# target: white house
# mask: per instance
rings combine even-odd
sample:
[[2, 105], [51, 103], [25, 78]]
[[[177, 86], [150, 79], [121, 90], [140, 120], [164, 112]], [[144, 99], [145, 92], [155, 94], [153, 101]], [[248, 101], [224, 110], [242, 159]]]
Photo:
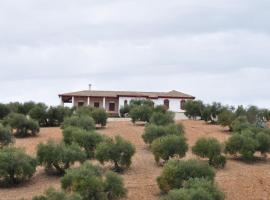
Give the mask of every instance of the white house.
[[105, 109], [109, 115], [118, 115], [121, 107], [128, 103], [133, 99], [149, 99], [153, 101], [155, 105], [165, 105], [171, 111], [179, 114], [184, 113], [183, 106], [186, 100], [195, 99], [193, 96], [174, 90], [167, 92], [146, 92], [124, 91], [109, 91], [91, 90], [91, 86], [88, 90], [60, 94], [59, 96], [62, 106], [66, 103], [71, 103], [74, 107], [87, 106], [99, 107]]

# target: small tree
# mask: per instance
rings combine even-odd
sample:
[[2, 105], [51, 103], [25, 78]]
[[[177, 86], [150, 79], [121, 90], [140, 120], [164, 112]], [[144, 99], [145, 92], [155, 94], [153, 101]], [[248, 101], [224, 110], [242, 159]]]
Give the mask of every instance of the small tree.
[[92, 116], [95, 122], [95, 124], [99, 124], [103, 127], [106, 126], [107, 122], [107, 114], [105, 110], [100, 108], [95, 108], [94, 110], [93, 108], [92, 115]]
[[124, 140], [121, 136], [117, 136], [113, 139], [109, 139], [102, 143], [97, 146], [96, 152], [96, 156], [97, 160], [101, 162], [102, 164], [107, 161], [110, 161], [114, 163], [114, 169], [117, 171], [123, 170], [124, 168], [128, 168], [131, 164], [131, 159], [132, 157], [135, 153], [135, 148], [133, 144], [129, 142]]
[[130, 110], [130, 106], [128, 105], [126, 105], [120, 108], [120, 116], [123, 117], [127, 116], [129, 114]]
[[7, 116], [11, 111], [9, 107], [7, 105], [3, 104], [0, 103], [0, 120]]
[[230, 131], [232, 131], [232, 124], [235, 118], [235, 115], [231, 110], [225, 109], [218, 115], [218, 123], [221, 125], [225, 127], [228, 126]]
[[[197, 155], [204, 158], [208, 158], [209, 160], [209, 164], [215, 166], [215, 167], [224, 166], [226, 161], [226, 160], [225, 156], [222, 160], [221, 155], [222, 146], [217, 139], [213, 138], [201, 138], [199, 139], [198, 139], [194, 146], [192, 148], [192, 152]], [[217, 163], [218, 161], [223, 162], [221, 163]], [[224, 160], [225, 158], [225, 162]]]
[[165, 165], [160, 176], [157, 179], [157, 180], [159, 187], [162, 191], [167, 193], [169, 191], [173, 189], [177, 189], [182, 187], [184, 186], [184, 182], [192, 178], [206, 178], [212, 181], [213, 181], [215, 174], [213, 168], [208, 165], [208, 164], [201, 161], [195, 160], [188, 160], [184, 161], [180, 160], [169, 160]]
[[1, 123], [0, 125], [0, 148], [2, 148], [7, 145], [8, 145], [14, 141], [13, 138], [12, 132], [10, 128], [8, 127], [4, 127]]
[[184, 133], [184, 128], [182, 124], [170, 124], [166, 126], [159, 126], [152, 124], [148, 124], [150, 125], [147, 125], [142, 136], [143, 139], [145, 143], [149, 144], [153, 143], [151, 142], [157, 138], [167, 135], [183, 135]]
[[153, 108], [147, 105], [141, 105], [137, 106], [139, 105], [134, 106], [136, 105], [132, 106], [131, 110], [130, 110], [129, 114], [131, 118], [133, 123], [137, 122], [138, 121], [149, 122], [150, 118], [152, 114]]
[[270, 135], [266, 133], [262, 132], [261, 132], [256, 135], [256, 139], [258, 144], [257, 149], [263, 156], [264, 154], [264, 157], [267, 157], [267, 154], [266, 153], [270, 152]]
[[77, 192], [82, 196], [83, 200], [93, 199], [94, 200], [111, 200], [118, 199], [122, 197], [126, 194], [126, 190], [124, 186], [122, 178], [118, 175], [112, 172], [108, 172], [104, 174], [102, 169], [98, 166], [95, 166], [87, 162], [78, 168], [72, 169], [67, 170], [66, 174], [61, 180], [61, 184], [63, 189], [67, 191]]
[[64, 121], [62, 127], [63, 128], [70, 126], [81, 128], [85, 130], [94, 130], [95, 128], [95, 123], [93, 118], [85, 115], [81, 116], [74, 115], [74, 116], [69, 117], [64, 119]]
[[47, 118], [47, 106], [45, 104], [41, 103], [37, 104], [29, 111], [29, 113], [30, 117], [35, 120], [39, 122], [39, 125], [44, 127], [48, 125]]
[[38, 134], [39, 130], [39, 126], [37, 122], [32, 119], [28, 119], [27, 117], [22, 114], [14, 113], [13, 112], [4, 119], [4, 123], [9, 125], [12, 129], [15, 129], [15, 136], [21, 137], [25, 137], [29, 135], [30, 135], [34, 136]]
[[186, 140], [183, 136], [173, 135], [168, 135], [156, 139], [152, 142], [151, 146], [151, 150], [153, 153], [155, 157], [155, 160], [158, 164], [160, 160], [160, 158], [166, 161], [171, 157], [177, 156], [181, 158], [185, 156], [185, 155], [188, 150], [188, 143], [187, 145]]
[[68, 168], [77, 161], [82, 162], [86, 160], [86, 154], [82, 151], [78, 145], [74, 144], [68, 146], [62, 143], [57, 145], [54, 141], [50, 140], [45, 144], [42, 143], [38, 145], [37, 150], [37, 159], [39, 163], [39, 164], [44, 165], [46, 170], [48, 173], [57, 172], [57, 174], [63, 175]]
[[204, 105], [202, 101], [198, 101], [188, 100], [184, 105], [185, 115], [190, 118], [197, 119], [195, 118], [200, 117], [202, 116], [202, 112], [204, 108]]
[[81, 196], [80, 195], [75, 193], [75, 194], [68, 195], [61, 191], [56, 191], [55, 189], [51, 188], [49, 188], [45, 193], [44, 195], [41, 195], [33, 197], [32, 200], [83, 200]]
[[97, 145], [103, 141], [104, 141], [105, 136], [103, 136], [100, 134], [93, 131], [86, 131], [79, 128], [73, 127], [68, 127], [63, 130], [64, 141], [66, 144], [70, 144], [74, 142], [78, 144], [80, 147], [84, 148], [88, 158], [94, 158], [95, 156], [95, 152]]
[[173, 123], [174, 123], [174, 113], [168, 111], [164, 113], [162, 112], [154, 112], [151, 117], [150, 119], [150, 123], [152, 124], [161, 125], [167, 125]]
[[225, 196], [213, 182], [203, 178], [196, 178], [188, 180], [185, 184], [183, 188], [179, 189], [171, 190], [168, 194], [164, 199], [165, 200], [224, 200]]
[[56, 126], [60, 126], [62, 122], [63, 124], [64, 118], [69, 117], [71, 116], [73, 111], [70, 108], [61, 106], [53, 107], [52, 106], [48, 109], [47, 114], [48, 126], [52, 126], [52, 127]]
[[247, 129], [251, 127], [250, 123], [248, 122], [246, 117], [245, 116], [241, 116], [237, 118], [232, 122], [232, 128], [233, 132], [241, 132], [243, 130]]
[[4, 186], [10, 186], [15, 185], [30, 179], [32, 177], [36, 170], [36, 160], [29, 156], [25, 154], [25, 152], [21, 149], [13, 147], [4, 147], [0, 152], [0, 176], [1, 184]]

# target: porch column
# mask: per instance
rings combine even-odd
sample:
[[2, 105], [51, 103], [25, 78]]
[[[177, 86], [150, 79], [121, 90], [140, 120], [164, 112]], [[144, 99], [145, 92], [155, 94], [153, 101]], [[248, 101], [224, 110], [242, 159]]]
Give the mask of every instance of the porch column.
[[90, 106], [90, 97], [87, 97], [87, 106]]
[[106, 108], [105, 97], [103, 97], [103, 107], [106, 111]]
[[64, 102], [62, 98], [62, 96], [59, 97], [60, 101], [60, 106], [64, 106]]
[[72, 102], [74, 108], [75, 106], [75, 98], [76, 97], [72, 96]]

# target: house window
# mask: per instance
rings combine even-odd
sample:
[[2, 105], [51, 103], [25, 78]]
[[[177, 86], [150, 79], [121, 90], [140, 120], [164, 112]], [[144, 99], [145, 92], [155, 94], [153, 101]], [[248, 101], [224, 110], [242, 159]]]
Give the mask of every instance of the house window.
[[124, 106], [127, 106], [128, 102], [127, 100], [124, 100]]
[[169, 100], [167, 99], [164, 100], [164, 106], [167, 108], [165, 109], [169, 109]]
[[109, 105], [109, 111], [115, 111], [115, 103], [114, 102], [110, 102]]
[[95, 108], [99, 108], [100, 104], [99, 102], [94, 102], [94, 106]]
[[78, 102], [78, 107], [80, 107], [84, 106], [84, 102]]
[[185, 100], [181, 100], [180, 105], [180, 109], [184, 110], [184, 104], [187, 102]]

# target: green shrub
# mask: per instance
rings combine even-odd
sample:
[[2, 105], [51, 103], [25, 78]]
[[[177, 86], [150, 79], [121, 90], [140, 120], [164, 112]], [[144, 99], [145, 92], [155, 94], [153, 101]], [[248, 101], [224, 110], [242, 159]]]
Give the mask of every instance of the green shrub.
[[13, 143], [14, 140], [13, 137], [11, 129], [8, 127], [4, 127], [1, 123], [0, 125], [0, 148], [4, 148], [3, 147], [12, 143]]
[[241, 116], [237, 118], [232, 122], [232, 128], [233, 132], [241, 132], [243, 130], [250, 128], [250, 126], [251, 126], [247, 120], [248, 119], [244, 116]]
[[0, 120], [6, 117], [11, 111], [9, 107], [7, 105], [3, 104], [0, 103]]
[[171, 190], [168, 194], [163, 200], [224, 200], [225, 196], [213, 182], [206, 179], [200, 178], [194, 178], [196, 179], [191, 179], [187, 181], [184, 185], [184, 188], [179, 189]]
[[77, 161], [78, 161], [82, 162], [86, 160], [86, 154], [81, 150], [79, 146], [75, 144], [69, 145], [68, 146], [62, 143], [58, 144], [57, 145], [54, 141], [50, 140], [45, 144], [42, 143], [38, 145], [37, 150], [37, 159], [39, 163], [39, 164], [44, 165], [47, 172], [49, 173], [56, 172], [61, 175], [64, 174], [66, 169], [67, 169], [73, 164]]
[[105, 138], [105, 136], [100, 135], [102, 134], [97, 133], [94, 131], [86, 131], [76, 127], [68, 127], [64, 129], [63, 134], [63, 139], [66, 144], [77, 143], [80, 147], [84, 148], [85, 151], [87, 155], [87, 158], [94, 158], [95, 156], [95, 151], [98, 144], [102, 142]]
[[12, 129], [15, 129], [15, 136], [20, 137], [25, 137], [29, 135], [30, 135], [34, 136], [38, 134], [39, 130], [39, 126], [37, 122], [32, 119], [28, 119], [25, 115], [16, 113], [12, 113], [9, 115], [4, 119], [4, 123], [9, 125]]
[[162, 191], [167, 193], [169, 191], [173, 189], [177, 189], [183, 187], [185, 181], [189, 180], [191, 178], [206, 178], [212, 181], [214, 179], [215, 173], [212, 167], [211, 167], [207, 164], [201, 161], [195, 160], [189, 160], [185, 161], [179, 160], [169, 160], [165, 165], [160, 176], [157, 179], [157, 180], [159, 187]]
[[29, 156], [21, 149], [13, 147], [4, 147], [0, 152], [0, 181], [3, 187], [4, 186], [10, 186], [15, 185], [28, 180], [32, 177], [36, 170], [36, 160]]
[[164, 113], [162, 112], [154, 112], [151, 117], [150, 119], [150, 123], [152, 124], [161, 125], [167, 125], [173, 123], [174, 123], [174, 113], [168, 111]]
[[152, 124], [148, 124], [150, 125], [147, 125], [142, 136], [143, 139], [145, 143], [149, 144], [153, 143], [151, 142], [157, 138], [167, 135], [183, 135], [184, 133], [184, 128], [182, 124], [171, 124], [164, 126], [160, 126]]
[[121, 117], [125, 117], [130, 111], [130, 106], [128, 105], [126, 105], [120, 108], [120, 115]]
[[75, 194], [68, 195], [61, 191], [56, 191], [55, 189], [51, 188], [49, 188], [45, 193], [44, 195], [41, 195], [33, 197], [32, 200], [83, 200], [81, 196], [80, 195], [75, 193]]
[[[221, 167], [221, 166], [225, 165], [226, 159], [224, 156], [221, 156], [222, 146], [218, 140], [214, 138], [201, 138], [197, 140], [195, 144], [192, 148], [192, 152], [197, 155], [203, 158], [208, 158], [209, 160], [209, 164], [217, 167]], [[225, 158], [225, 162], [224, 160]]]
[[30, 117], [35, 120], [39, 122], [39, 125], [44, 127], [48, 125], [47, 118], [47, 106], [45, 104], [41, 103], [37, 104], [29, 111], [29, 113]]
[[230, 131], [232, 131], [232, 124], [235, 119], [235, 115], [231, 110], [225, 109], [218, 115], [218, 123], [223, 126], [225, 127], [228, 126]]
[[235, 155], [238, 153], [240, 153], [245, 160], [253, 160], [254, 158], [254, 153], [255, 153], [258, 146], [258, 142], [250, 135], [246, 134], [234, 134], [234, 135], [230, 137], [226, 143], [225, 148], [225, 152], [231, 154], [231, 155]]
[[95, 166], [87, 162], [77, 168], [73, 169], [69, 169], [65, 175], [61, 180], [62, 188], [68, 191], [77, 192], [82, 196], [83, 200], [87, 200], [91, 199], [96, 200], [109, 200], [118, 199], [122, 197], [126, 194], [126, 190], [124, 186], [122, 178], [116, 174], [112, 172], [108, 172], [104, 174], [102, 169], [98, 166]]
[[153, 108], [149, 106], [145, 105], [142, 105], [138, 106], [133, 106], [130, 111], [129, 114], [131, 118], [133, 123], [137, 122], [138, 121], [149, 122], [150, 118], [152, 114]]
[[70, 126], [78, 127], [79, 128], [86, 130], [94, 130], [95, 128], [95, 123], [93, 118], [85, 115], [81, 116], [74, 115], [74, 116], [69, 117], [64, 119], [64, 121], [62, 127], [63, 128]]
[[159, 163], [161, 157], [164, 161], [167, 161], [171, 157], [177, 156], [181, 158], [185, 156], [185, 155], [188, 150], [188, 146], [186, 142], [186, 140], [183, 136], [173, 135], [168, 135], [156, 139], [152, 142], [151, 146], [151, 150], [153, 153], [155, 157], [156, 162]]
[[124, 140], [121, 136], [116, 136], [114, 140], [113, 139], [109, 139], [98, 145], [96, 151], [96, 156], [97, 160], [101, 162], [102, 164], [107, 161], [114, 163], [114, 170], [119, 171], [129, 167], [131, 164], [131, 159], [132, 157], [135, 153], [135, 148], [133, 144], [128, 141]]
[[94, 110], [93, 108], [92, 115], [92, 116], [95, 122], [95, 124], [99, 124], [103, 127], [106, 126], [107, 122], [107, 114], [105, 110], [100, 108], [95, 108]]
[[62, 106], [52, 107], [52, 106], [48, 109], [47, 114], [48, 126], [54, 127], [55, 126], [60, 126], [62, 122], [63, 124], [64, 118], [69, 117], [71, 116], [73, 111], [70, 108]]
[[191, 100], [187, 100], [189, 101], [186, 101], [184, 105], [185, 115], [189, 118], [197, 119], [195, 118], [200, 117], [202, 116], [202, 112], [204, 108], [204, 106], [203, 102], [198, 100], [197, 101]]
[[256, 137], [257, 143], [258, 141], [257, 151], [261, 151], [259, 152], [265, 156], [266, 156], [266, 153], [270, 152], [270, 135], [266, 133], [262, 132], [261, 132], [257, 134]]

